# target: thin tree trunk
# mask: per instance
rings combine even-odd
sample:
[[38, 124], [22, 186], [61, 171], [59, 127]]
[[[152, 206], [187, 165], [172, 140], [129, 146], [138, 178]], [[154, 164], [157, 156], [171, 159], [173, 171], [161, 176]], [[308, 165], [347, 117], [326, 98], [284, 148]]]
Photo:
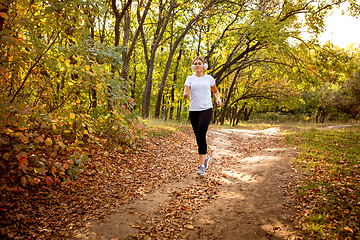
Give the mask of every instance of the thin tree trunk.
[[173, 116], [174, 106], [175, 102], [175, 88], [177, 80], [177, 73], [179, 68], [181, 57], [183, 51], [182, 48], [180, 48], [178, 57], [177, 59], [175, 68], [173, 78], [173, 85], [171, 91], [171, 105], [170, 109], [169, 120], [172, 120]]
[[237, 114], [236, 125], [238, 125], [238, 124], [242, 119], [243, 114], [245, 110], [247, 104], [246, 101], [240, 110], [239, 110]]
[[[149, 117], [150, 102], [152, 83], [152, 80], [153, 72], [155, 65], [156, 52], [159, 46], [161, 40], [163, 36], [171, 16], [171, 13], [173, 10], [177, 5], [175, 0], [172, 1], [170, 8], [165, 18], [165, 22], [161, 17], [162, 8], [160, 11], [158, 25], [156, 31], [154, 40], [152, 43], [151, 50], [151, 54], [149, 59], [147, 62], [148, 69], [147, 74], [146, 81], [143, 93], [142, 110], [142, 115], [145, 119]], [[146, 47], [146, 42], [144, 39], [144, 35], [142, 32], [144, 49], [148, 47]]]
[[253, 107], [251, 107], [249, 111], [247, 108], [247, 112], [246, 110], [244, 116], [244, 121], [247, 122], [248, 121], [251, 114], [253, 110]]
[[234, 77], [230, 87], [228, 91], [227, 96], [220, 114], [218, 122], [222, 125], [224, 124], [225, 119], [225, 115], [227, 112], [234, 88], [236, 82], [238, 77], [239, 77], [241, 69], [239, 68], [237, 71], [236, 75]]
[[[128, 54], [127, 50], [126, 50], [128, 46], [130, 35], [130, 14], [129, 10], [125, 12], [124, 19], [124, 30], [123, 45], [124, 49], [122, 53], [122, 59], [126, 59], [126, 58]], [[124, 91], [126, 89], [126, 85], [124, 85], [128, 82], [126, 80], [128, 76], [129, 68], [129, 64], [124, 64], [122, 69], [121, 76], [125, 81], [123, 81], [123, 87]]]
[[[115, 33], [114, 46], [119, 46], [120, 40], [120, 27], [122, 18], [127, 14], [131, 4], [132, 0], [129, 0], [124, 6], [121, 12], [121, 14], [118, 10], [116, 4], [116, 0], [111, 0], [111, 5], [115, 18], [115, 22], [114, 29]], [[127, 26], [127, 19], [125, 16], [124, 27], [124, 31], [123, 44], [126, 46], [128, 42], [129, 36], [129, 26]], [[111, 97], [112, 93], [112, 89], [110, 85], [107, 90], [109, 94], [108, 103], [108, 110], [111, 111], [113, 107], [112, 106]], [[118, 66], [112, 65], [111, 67], [111, 71], [114, 75]], [[122, 57], [126, 56], [126, 52], [122, 52]]]
[[179, 105], [177, 113], [177, 119], [179, 123], [181, 119], [182, 102], [181, 98], [179, 101]]
[[128, 72], [130, 60], [131, 55], [134, 49], [137, 42], [138, 37], [145, 21], [145, 19], [147, 15], [152, 2], [152, 0], [148, 0], [147, 4], [146, 5], [142, 16], [140, 20], [139, 25], [135, 33], [130, 46], [125, 57], [124, 59], [123, 57], [123, 64], [121, 76], [126, 83], [127, 80]]

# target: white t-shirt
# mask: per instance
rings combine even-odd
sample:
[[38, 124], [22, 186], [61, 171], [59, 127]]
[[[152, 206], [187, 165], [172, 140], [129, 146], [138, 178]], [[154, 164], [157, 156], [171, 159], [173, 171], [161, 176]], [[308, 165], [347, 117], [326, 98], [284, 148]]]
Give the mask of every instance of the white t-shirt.
[[213, 77], [209, 75], [205, 74], [205, 75], [201, 77], [196, 77], [194, 73], [193, 75], [187, 77], [187, 78], [184, 85], [189, 86], [190, 88], [190, 106], [189, 111], [199, 111], [206, 110], [212, 108], [213, 108], [212, 103], [211, 92], [210, 88], [215, 85], [215, 81]]

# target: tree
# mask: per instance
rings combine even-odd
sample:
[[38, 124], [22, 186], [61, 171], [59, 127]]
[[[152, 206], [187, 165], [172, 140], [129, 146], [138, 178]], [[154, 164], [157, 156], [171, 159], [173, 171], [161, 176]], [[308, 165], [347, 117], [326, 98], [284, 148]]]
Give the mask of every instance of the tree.
[[149, 116], [150, 99], [151, 93], [153, 73], [156, 54], [159, 46], [169, 22], [170, 18], [172, 15], [174, 10], [177, 6], [176, 1], [174, 0], [170, 2], [170, 6], [168, 10], [164, 12], [166, 3], [160, 2], [159, 9], [158, 20], [156, 24], [156, 28], [153, 41], [151, 45], [150, 55], [148, 59], [147, 43], [143, 29], [142, 30], [142, 35], [144, 51], [147, 65], [147, 73], [145, 85], [143, 94], [142, 109], [142, 116], [146, 118]]
[[[78, 177], [85, 155], [74, 152], [74, 148], [80, 150], [86, 143], [100, 143], [100, 138], [119, 142], [125, 145], [132, 145], [139, 137], [141, 130], [140, 122], [132, 111], [133, 100], [124, 94], [119, 75], [111, 71], [114, 67], [122, 64], [119, 54], [121, 47], [113, 45], [114, 36], [112, 32], [99, 27], [101, 22], [111, 21], [111, 15], [108, 20], [109, 1], [80, 1], [70, 0], [65, 3], [52, 1], [48, 2], [35, 0], [33, 1], [6, 1], [6, 5], [1, 4], [0, 65], [0, 141], [7, 165], [12, 166], [18, 181], [25, 188], [28, 183], [36, 185], [43, 179], [54, 178], [59, 181], [66, 181]], [[47, 161], [47, 165], [38, 163], [40, 158], [54, 158], [62, 151], [73, 157], [71, 166], [64, 162]], [[106, 105], [107, 101], [114, 103], [110, 110]], [[46, 178], [38, 177], [42, 173]], [[58, 169], [52, 171], [46, 169]], [[52, 180], [46, 183], [51, 184]]]
[[[221, 3], [223, 1], [215, 0], [211, 0], [207, 5], [200, 10], [198, 14], [194, 15], [194, 17], [190, 19], [185, 28], [181, 33], [177, 39], [175, 40], [173, 45], [171, 44], [169, 48], [170, 48], [170, 50], [169, 55], [167, 60], [162, 78], [157, 96], [157, 99], [155, 109], [155, 117], [158, 118], [160, 114], [161, 101], [163, 93], [163, 92], [168, 75], [171, 63], [176, 50], [180, 43], [186, 35], [191, 28], [193, 24], [199, 20], [209, 9], [217, 4]], [[146, 111], [144, 112], [148, 111], [148, 106], [144, 106], [146, 107]]]

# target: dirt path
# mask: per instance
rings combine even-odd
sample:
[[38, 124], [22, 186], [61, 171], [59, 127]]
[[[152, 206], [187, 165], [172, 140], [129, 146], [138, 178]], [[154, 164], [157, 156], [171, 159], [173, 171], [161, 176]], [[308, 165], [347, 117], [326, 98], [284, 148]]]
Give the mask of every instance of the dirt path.
[[[78, 229], [73, 233], [74, 239], [199, 239], [296, 239], [296, 229], [295, 210], [291, 209], [290, 191], [288, 187], [295, 176], [290, 166], [294, 150], [287, 148], [282, 137], [282, 131], [278, 128], [271, 128], [263, 131], [219, 129], [211, 129], [208, 134], [210, 152], [212, 158], [204, 179], [196, 176], [195, 164], [193, 173], [179, 180], [165, 185], [160, 189], [150, 194], [145, 194], [139, 199], [116, 210], [101, 223], [89, 222], [86, 228]], [[190, 163], [195, 161], [189, 159]]]

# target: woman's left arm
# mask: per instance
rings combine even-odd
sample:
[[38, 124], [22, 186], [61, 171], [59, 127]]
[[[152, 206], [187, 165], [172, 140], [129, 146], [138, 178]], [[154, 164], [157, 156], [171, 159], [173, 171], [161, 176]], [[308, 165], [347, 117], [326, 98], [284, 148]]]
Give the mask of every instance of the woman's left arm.
[[217, 107], [221, 107], [222, 105], [222, 104], [219, 91], [218, 90], [216, 84], [214, 84], [211, 88], [212, 91], [217, 100]]

